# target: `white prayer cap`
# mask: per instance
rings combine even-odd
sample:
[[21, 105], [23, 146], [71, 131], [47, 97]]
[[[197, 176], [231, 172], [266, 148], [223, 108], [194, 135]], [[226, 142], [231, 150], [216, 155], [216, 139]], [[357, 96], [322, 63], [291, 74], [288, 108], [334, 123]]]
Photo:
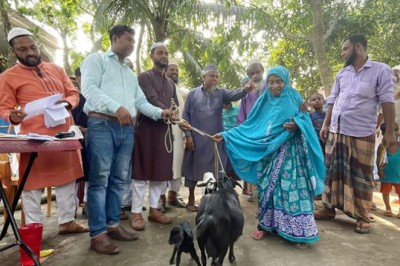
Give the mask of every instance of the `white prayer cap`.
[[400, 65], [398, 65], [394, 67], [393, 66], [392, 70], [400, 70]]
[[12, 28], [8, 34], [7, 39], [9, 43], [12, 39], [13, 39], [20, 36], [32, 36], [33, 38], [33, 34], [29, 31], [25, 29], [16, 27], [14, 28]]
[[212, 64], [205, 66], [205, 68], [203, 70], [203, 76], [209, 72], [212, 71], [218, 71], [218, 67], [214, 64]]
[[156, 42], [158, 43], [154, 43], [150, 48], [151, 53], [154, 49], [155, 49], [162, 46], [166, 48], [166, 44], [165, 44], [162, 42]]
[[251, 65], [255, 64], [259, 64], [262, 65], [262, 63], [260, 59], [258, 58], [254, 58], [250, 60], [249, 60], [247, 64], [247, 70]]
[[178, 62], [174, 60], [170, 60], [168, 65], [175, 65], [179, 67], [178, 63], [176, 63]]

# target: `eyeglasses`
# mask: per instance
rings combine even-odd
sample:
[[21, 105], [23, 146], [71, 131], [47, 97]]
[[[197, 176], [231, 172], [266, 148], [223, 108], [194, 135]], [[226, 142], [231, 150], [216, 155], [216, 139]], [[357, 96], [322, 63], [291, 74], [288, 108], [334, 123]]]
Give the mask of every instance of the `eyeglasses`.
[[37, 73], [40, 78], [44, 78], [44, 74], [42, 70], [38, 67], [36, 67], [36, 69]]
[[58, 92], [57, 89], [54, 89], [57, 87], [50, 75], [45, 75], [44, 71], [37, 66], [35, 68], [36, 72], [40, 79], [39, 80], [41, 84], [42, 84], [46, 91], [50, 92], [52, 94]]

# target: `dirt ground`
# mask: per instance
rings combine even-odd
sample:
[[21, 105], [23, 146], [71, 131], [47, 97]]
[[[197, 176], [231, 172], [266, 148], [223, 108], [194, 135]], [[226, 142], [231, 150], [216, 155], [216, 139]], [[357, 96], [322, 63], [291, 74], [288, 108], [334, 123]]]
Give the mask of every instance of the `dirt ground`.
[[[400, 231], [400, 220], [395, 217], [387, 217], [383, 215], [384, 207], [380, 193], [374, 192], [374, 200], [377, 204], [378, 209], [374, 212], [376, 221], [373, 225], [373, 232], [369, 235], [361, 235], [354, 232], [354, 225], [355, 221], [342, 214], [337, 215], [336, 219], [332, 221], [318, 221], [318, 224], [321, 240], [311, 246], [306, 250], [298, 250], [290, 243], [272, 235], [261, 241], [254, 241], [249, 234], [256, 228], [257, 222], [255, 217], [257, 202], [251, 203], [247, 201], [244, 195], [239, 195], [245, 218], [245, 225], [243, 235], [235, 244], [236, 265], [254, 266], [263, 265], [353, 265], [399, 265]], [[53, 215], [45, 219], [42, 245], [42, 249], [55, 249], [56, 253], [42, 260], [42, 265], [56, 265], [60, 266], [81, 265], [111, 265], [115, 266], [122, 265], [152, 266], [167, 265], [173, 249], [167, 242], [170, 229], [175, 225], [187, 219], [194, 228], [195, 213], [190, 213], [185, 210], [172, 207], [167, 210], [167, 215], [173, 218], [173, 224], [166, 226], [162, 226], [146, 221], [146, 231], [139, 232], [140, 239], [133, 242], [115, 242], [120, 248], [120, 253], [116, 255], [101, 255], [89, 250], [90, 240], [88, 234], [65, 235], [59, 237], [57, 222], [57, 208], [56, 203], [52, 202]], [[0, 266], [11, 266], [18, 265], [19, 261], [18, 246], [0, 253]], [[192, 266], [197, 265], [190, 258], [189, 254], [182, 254], [181, 266]], [[0, 242], [0, 247], [12, 242], [14, 238], [11, 234]], [[392, 203], [392, 210], [397, 214], [399, 203]], [[78, 220], [87, 223], [85, 219], [79, 210]], [[122, 225], [130, 229], [129, 221], [122, 221]], [[181, 193], [185, 199], [187, 196], [186, 189], [182, 188]], [[15, 216], [19, 222], [21, 213], [17, 212]], [[397, 198], [394, 194], [390, 201], [394, 202]], [[224, 265], [230, 265], [226, 257]], [[44, 214], [47, 205], [42, 205]], [[196, 242], [196, 248], [199, 255], [201, 255]], [[200, 199], [202, 194], [198, 194], [196, 199]], [[142, 214], [147, 218], [147, 211]], [[320, 207], [320, 202], [315, 203]], [[9, 233], [13, 232], [9, 228]]]

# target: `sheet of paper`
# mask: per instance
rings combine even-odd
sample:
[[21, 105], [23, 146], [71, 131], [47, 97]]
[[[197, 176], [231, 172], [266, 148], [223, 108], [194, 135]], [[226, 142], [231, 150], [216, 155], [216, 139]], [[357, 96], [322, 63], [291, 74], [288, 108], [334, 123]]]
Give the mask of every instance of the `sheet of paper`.
[[69, 117], [70, 116], [68, 112], [65, 108], [65, 104], [58, 104], [56, 105], [50, 106], [44, 110], [44, 114], [45, 126], [48, 127], [54, 127], [65, 123], [66, 121], [65, 119]]
[[37, 115], [43, 114], [44, 118], [45, 126], [49, 128], [57, 126], [65, 123], [66, 121], [65, 119], [69, 117], [69, 112], [65, 108], [68, 104], [66, 103], [54, 104], [59, 101], [63, 99], [61, 94], [56, 94], [50, 96], [33, 101], [28, 103], [25, 107], [24, 112], [27, 113], [27, 117], [24, 119], [29, 119]]
[[26, 135], [26, 139], [33, 140], [40, 140], [47, 141], [56, 140], [56, 138], [48, 135], [44, 135], [33, 133], [29, 133]]
[[83, 139], [84, 137], [79, 128], [77, 125], [71, 125], [68, 131], [69, 132], [73, 132], [71, 131], [75, 132], [75, 136], [74, 137], [64, 138], [67, 139]]
[[24, 119], [28, 119], [34, 116], [42, 114], [47, 107], [52, 106], [58, 101], [62, 100], [62, 95], [60, 94], [56, 94], [27, 103], [24, 109], [24, 112], [28, 114], [27, 115]]

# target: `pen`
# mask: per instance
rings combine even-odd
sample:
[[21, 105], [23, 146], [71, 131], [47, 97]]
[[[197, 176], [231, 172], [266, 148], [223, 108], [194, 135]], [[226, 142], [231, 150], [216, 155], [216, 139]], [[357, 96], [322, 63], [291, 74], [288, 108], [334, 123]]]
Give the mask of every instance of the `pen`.
[[20, 113], [22, 108], [20, 107], [22, 106], [16, 106], [15, 109], [17, 111], [17, 115], [20, 116], [22, 115]]

